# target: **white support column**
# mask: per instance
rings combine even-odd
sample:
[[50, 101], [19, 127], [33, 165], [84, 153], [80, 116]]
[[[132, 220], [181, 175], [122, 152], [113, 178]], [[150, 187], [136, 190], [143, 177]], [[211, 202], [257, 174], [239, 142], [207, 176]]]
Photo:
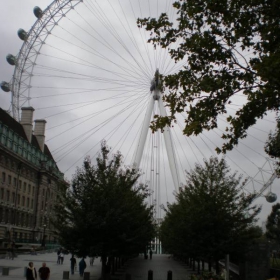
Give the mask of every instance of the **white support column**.
[[135, 156], [133, 162], [135, 164], [136, 168], [139, 168], [142, 157], [145, 144], [149, 128], [151, 120], [152, 112], [154, 107], [154, 103], [155, 101], [153, 97], [153, 94], [151, 94], [150, 99], [146, 113], [141, 132], [138, 144], [136, 149]]
[[[172, 141], [170, 129], [168, 126], [164, 128], [164, 133], [163, 131], [167, 153], [169, 164], [173, 180], [174, 185], [177, 192], [179, 191], [179, 177], [178, 170], [176, 162], [174, 146]], [[161, 116], [163, 116], [163, 117], [167, 116], [166, 110], [163, 104], [163, 102], [161, 96], [159, 96], [158, 101], [159, 108]]]

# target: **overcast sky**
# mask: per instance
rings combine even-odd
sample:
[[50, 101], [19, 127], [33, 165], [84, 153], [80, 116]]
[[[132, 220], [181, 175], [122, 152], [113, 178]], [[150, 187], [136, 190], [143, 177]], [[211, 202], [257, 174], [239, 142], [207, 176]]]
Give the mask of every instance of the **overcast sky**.
[[[113, 7], [108, 1], [85, 1], [64, 16], [56, 15], [55, 20], [58, 24], [52, 30], [53, 22], [48, 24], [49, 36], [43, 30], [38, 34], [43, 44], [35, 43], [29, 55], [30, 63], [25, 66], [25, 88], [21, 86], [20, 93], [22, 97], [20, 101], [22, 106], [33, 106], [35, 110], [34, 119], [43, 118], [47, 120], [46, 143], [50, 148], [61, 171], [70, 179], [75, 171], [76, 166], [80, 166], [84, 157], [88, 155], [94, 160], [100, 147], [100, 143], [104, 138], [115, 153], [119, 149], [124, 156], [125, 165], [131, 164], [141, 129], [148, 101], [150, 97], [149, 86], [157, 67], [161, 73], [166, 74], [178, 71], [183, 64], [176, 65], [171, 61], [165, 50], [155, 50], [146, 43], [149, 34], [137, 28], [135, 24], [137, 17], [151, 16], [155, 17], [165, 10], [174, 18], [174, 14], [169, 1], [122, 1], [122, 6], [116, 0]], [[226, 157], [233, 171], [237, 171], [247, 177], [255, 178], [246, 187], [247, 191], [259, 190], [272, 174], [272, 162], [268, 161], [263, 151], [263, 146], [269, 131], [275, 127], [274, 114], [269, 114], [266, 118], [258, 123], [256, 127], [250, 129], [248, 138], [244, 141]], [[43, 11], [52, 2], [48, 0], [2, 1], [0, 13], [1, 38], [0, 53], [0, 80], [11, 81], [14, 68], [5, 61], [8, 53], [17, 55], [23, 43], [17, 36], [17, 29], [22, 28], [28, 32], [36, 21], [32, 9], [39, 4]], [[142, 181], [150, 185], [159, 204], [173, 201], [173, 187], [162, 135], [154, 136], [148, 134], [141, 167], [143, 172]], [[215, 154], [214, 148], [222, 143], [220, 137], [225, 125], [225, 116], [219, 119], [220, 128], [215, 131], [187, 139], [180, 134], [180, 126], [172, 129], [176, 156], [178, 160], [177, 167], [180, 172], [180, 182], [184, 183], [184, 171], [193, 168], [195, 162], [202, 163], [203, 159]], [[255, 202], [264, 206], [260, 218], [265, 220], [273, 205], [267, 203], [263, 197]], [[2, 91], [0, 95], [0, 107], [9, 110], [11, 95]], [[238, 96], [228, 110], [232, 115], [245, 100], [243, 96]], [[271, 190], [280, 196], [278, 187], [279, 182], [275, 180]], [[179, 118], [179, 125], [183, 125], [183, 119]], [[29, 85], [29, 77], [31, 73], [33, 77]], [[160, 187], [155, 187], [153, 183], [159, 183]], [[158, 112], [156, 103], [154, 113]], [[30, 67], [36, 62], [34, 68]], [[30, 85], [30, 90], [25, 89]]]

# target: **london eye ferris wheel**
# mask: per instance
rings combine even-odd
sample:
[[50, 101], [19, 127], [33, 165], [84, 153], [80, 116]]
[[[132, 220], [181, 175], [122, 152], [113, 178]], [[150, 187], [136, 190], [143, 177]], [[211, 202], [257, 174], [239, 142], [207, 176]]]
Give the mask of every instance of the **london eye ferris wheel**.
[[[101, 141], [105, 140], [112, 149], [112, 153], [119, 150], [123, 155], [125, 165], [136, 163], [143, 173], [140, 180], [149, 185], [153, 193], [150, 203], [155, 203], [160, 218], [160, 205], [172, 200], [172, 192], [178, 190], [180, 184], [184, 184], [185, 170], [191, 170], [196, 163], [203, 163], [203, 159], [216, 155], [215, 148], [222, 144], [221, 135], [225, 126], [227, 114], [219, 116], [219, 127], [213, 131], [205, 132], [198, 136], [186, 137], [182, 134], [185, 114], [177, 115], [177, 124], [162, 133], [150, 133], [149, 124], [155, 114], [165, 115], [169, 113], [162, 100], [162, 93], [157, 86], [157, 74], [166, 75], [177, 72], [184, 67], [184, 62], [176, 63], [169, 57], [168, 50], [148, 44], [149, 33], [137, 26], [137, 18], [157, 17], [164, 11], [175, 21], [176, 15], [170, 0], [149, 0], [145, 1], [133, 0], [118, 1], [102, 0], [51, 0], [46, 8], [34, 7], [34, 22], [29, 30], [19, 29], [18, 36], [19, 53], [7, 55], [7, 61], [13, 68], [13, 74], [10, 81], [1, 83], [2, 89], [11, 94], [11, 113], [15, 119], [19, 120], [21, 107], [31, 106], [35, 108], [36, 117], [47, 119], [46, 141], [61, 171], [70, 177], [88, 154], [94, 159], [99, 151]], [[247, 138], [225, 156], [232, 169], [242, 173], [248, 180], [244, 188], [246, 192], [256, 192], [258, 196], [258, 203], [264, 203], [264, 196], [268, 201], [275, 202], [277, 190], [275, 186], [277, 177], [274, 171], [274, 161], [265, 154], [263, 147], [270, 131], [275, 129], [275, 115], [268, 111], [268, 115], [249, 130]], [[233, 114], [245, 101], [245, 96], [237, 95], [227, 107], [228, 114]]]

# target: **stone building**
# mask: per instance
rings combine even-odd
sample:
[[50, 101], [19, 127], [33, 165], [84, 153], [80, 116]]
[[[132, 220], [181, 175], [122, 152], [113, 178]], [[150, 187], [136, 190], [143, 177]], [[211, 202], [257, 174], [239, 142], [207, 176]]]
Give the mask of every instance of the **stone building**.
[[57, 242], [54, 229], [50, 221], [53, 214], [53, 207], [57, 200], [59, 193], [59, 189], [64, 182], [63, 175], [59, 170], [45, 142], [45, 120], [35, 120], [34, 133], [33, 130], [33, 115], [34, 109], [31, 107], [22, 108], [21, 122], [18, 122], [14, 119], [5, 111], [0, 108], [0, 247], [5, 245], [9, 240], [13, 240], [17, 243], [49, 243]]

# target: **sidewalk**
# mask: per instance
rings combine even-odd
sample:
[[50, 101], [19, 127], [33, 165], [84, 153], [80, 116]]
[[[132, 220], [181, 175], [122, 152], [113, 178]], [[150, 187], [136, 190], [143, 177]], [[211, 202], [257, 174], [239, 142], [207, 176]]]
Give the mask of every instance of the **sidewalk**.
[[[168, 271], [172, 271], [172, 280], [189, 280], [189, 276], [193, 273], [191, 269], [182, 263], [174, 260], [168, 255], [158, 255], [154, 254], [151, 261], [150, 259], [145, 260], [143, 256], [140, 256], [136, 258], [129, 260], [126, 268], [125, 269], [125, 273], [131, 274], [131, 280], [148, 280], [148, 271], [151, 270], [153, 271], [153, 280], [167, 280], [167, 275]], [[122, 277], [124, 280], [124, 274]]]
[[[173, 280], [188, 280], [191, 273], [191, 269], [168, 257], [170, 255], [153, 255], [152, 260], [145, 260], [143, 256], [138, 257], [130, 260], [114, 275], [112, 275], [112, 279], [124, 280], [126, 272], [127, 273], [131, 274], [131, 280], [148, 280], [148, 271], [153, 270], [153, 280], [167, 280], [167, 271], [172, 270]], [[50, 280], [62, 280], [63, 276], [63, 271], [70, 271], [70, 262], [71, 254], [65, 256], [63, 265], [57, 265], [57, 253], [44, 253], [46, 254], [31, 255], [20, 255], [13, 260], [1, 259], [0, 262], [0, 279], [6, 280], [17, 279], [25, 279], [24, 274], [24, 267], [26, 267], [30, 261], [32, 261], [37, 271], [41, 266], [45, 261], [51, 272]], [[101, 270], [101, 264], [100, 259], [95, 259], [93, 266], [89, 266], [89, 257], [86, 260], [87, 265], [86, 272], [90, 272], [90, 280], [97, 280], [100, 278]], [[82, 280], [77, 270], [74, 275], [70, 275], [69, 280]], [[9, 276], [2, 276], [2, 267], [10, 267]], [[80, 259], [77, 258], [77, 264]]]
[[[62, 265], [57, 265], [57, 253], [41, 253], [43, 254], [31, 255], [18, 255], [14, 260], [0, 259], [0, 279], [6, 280], [15, 279], [25, 279], [24, 274], [24, 268], [29, 265], [27, 264], [32, 261], [38, 273], [39, 268], [41, 267], [43, 262], [46, 262], [46, 264], [50, 269], [51, 273], [50, 274], [50, 280], [62, 280], [63, 276], [63, 271], [70, 271], [70, 261], [71, 255], [69, 254], [64, 256], [64, 261]], [[99, 259], [95, 259], [93, 266], [89, 266], [89, 258], [86, 258], [87, 267], [85, 271], [90, 273], [91, 279], [96, 280], [100, 278], [101, 268], [101, 263]], [[69, 279], [74, 280], [83, 279], [79, 275], [78, 271], [75, 271], [74, 275], [69, 274]], [[2, 276], [2, 267], [10, 267], [9, 276]], [[77, 260], [77, 268], [80, 259], [76, 258]], [[37, 279], [39, 280], [39, 276]]]

